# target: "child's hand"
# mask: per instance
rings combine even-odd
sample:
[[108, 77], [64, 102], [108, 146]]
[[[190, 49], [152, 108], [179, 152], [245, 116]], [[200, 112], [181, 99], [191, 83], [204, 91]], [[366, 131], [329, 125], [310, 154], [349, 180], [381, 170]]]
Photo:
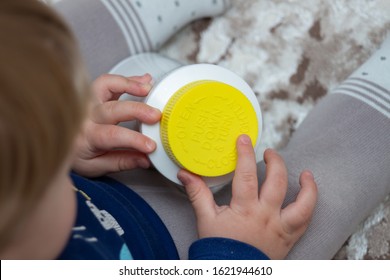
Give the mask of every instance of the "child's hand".
[[257, 171], [254, 151], [249, 137], [245, 135], [239, 137], [237, 143], [238, 161], [233, 182], [232, 197], [230, 205], [220, 206], [216, 205], [210, 190], [201, 178], [183, 170], [179, 172], [178, 177], [184, 184], [196, 214], [199, 237], [222, 237], [234, 239], [244, 242], [256, 247], [272, 259], [281, 259], [285, 257], [296, 242], [304, 233], [311, 218], [317, 200], [317, 188], [312, 175], [309, 171], [302, 172], [300, 179], [301, 189], [295, 202], [282, 209], [282, 205], [287, 191], [287, 171], [282, 158], [274, 151], [269, 149], [265, 151], [264, 158], [266, 165], [266, 178], [259, 192], [258, 186]]
[[161, 112], [141, 102], [127, 101], [118, 101], [119, 97], [125, 92], [133, 95], [142, 97], [147, 95], [151, 87], [151, 76], [147, 74], [140, 77], [126, 77], [115, 75], [104, 75], [100, 77], [93, 83], [92, 88], [94, 98], [89, 116], [84, 126], [84, 129], [77, 142], [76, 147], [76, 160], [74, 161], [73, 170], [84, 176], [92, 177], [106, 174], [106, 173], [132, 169], [137, 167], [148, 168], [151, 164], [146, 155], [155, 150], [156, 146], [155, 142], [138, 132], [116, 125], [123, 121], [138, 120], [144, 123], [153, 124], [159, 121], [161, 117]]

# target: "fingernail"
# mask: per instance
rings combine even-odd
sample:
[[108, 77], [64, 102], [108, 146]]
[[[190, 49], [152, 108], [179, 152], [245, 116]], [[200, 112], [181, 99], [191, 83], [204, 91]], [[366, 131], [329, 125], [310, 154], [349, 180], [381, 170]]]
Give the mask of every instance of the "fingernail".
[[187, 175], [182, 170], [178, 172], [177, 177], [182, 183], [183, 185], [187, 185], [189, 183], [189, 179]]
[[152, 108], [152, 114], [156, 117], [160, 117], [161, 115], [161, 111], [155, 108]]
[[145, 77], [152, 79], [150, 78], [152, 78], [151, 74], [147, 73], [146, 73], [142, 76]]
[[154, 81], [152, 75], [148, 73], [147, 73], [143, 75], [145, 76], [144, 77], [148, 78], [149, 80], [149, 84], [152, 85], [154, 84]]
[[157, 145], [153, 142], [155, 141], [149, 140], [148, 139], [145, 143], [147, 150], [150, 151], [150, 152], [155, 150], [156, 146]]
[[148, 91], [150, 91], [152, 87], [153, 86], [149, 83], [145, 84], [140, 85], [143, 86], [141, 87]]
[[310, 178], [310, 179], [314, 179], [314, 177], [313, 173], [309, 170], [305, 170], [303, 171], [305, 175], [306, 176]]
[[241, 135], [239, 139], [241, 142], [241, 143], [246, 145], [251, 144], [251, 140], [249, 136], [245, 134]]

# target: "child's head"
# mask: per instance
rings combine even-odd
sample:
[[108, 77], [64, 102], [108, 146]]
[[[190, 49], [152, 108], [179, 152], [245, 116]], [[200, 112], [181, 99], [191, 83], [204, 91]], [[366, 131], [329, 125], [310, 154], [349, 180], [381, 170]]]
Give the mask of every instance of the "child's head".
[[74, 38], [67, 26], [50, 8], [35, 0], [0, 0], [0, 7], [0, 197], [0, 252], [23, 220], [36, 205], [47, 189], [51, 180], [63, 163], [72, 149], [73, 143], [84, 117], [88, 94], [88, 81], [80, 61], [78, 50]]

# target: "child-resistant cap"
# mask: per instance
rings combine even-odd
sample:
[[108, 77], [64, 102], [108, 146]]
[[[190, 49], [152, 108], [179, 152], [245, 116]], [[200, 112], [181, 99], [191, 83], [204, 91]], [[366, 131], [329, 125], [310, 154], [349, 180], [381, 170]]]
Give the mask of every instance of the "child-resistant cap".
[[188, 84], [182, 87], [174, 93], [165, 106], [161, 123], [161, 138], [165, 151], [176, 164], [198, 175], [212, 177], [225, 175], [235, 170], [237, 158], [236, 149], [236, 141], [240, 134], [247, 134], [251, 139], [254, 146], [257, 141], [259, 132], [258, 118], [252, 104], [242, 92], [235, 88], [222, 82], [209, 80], [200, 80]]

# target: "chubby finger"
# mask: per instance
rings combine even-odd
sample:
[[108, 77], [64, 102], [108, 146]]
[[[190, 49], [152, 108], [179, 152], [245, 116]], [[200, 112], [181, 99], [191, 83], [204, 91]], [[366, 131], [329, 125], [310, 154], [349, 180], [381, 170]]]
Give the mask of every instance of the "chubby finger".
[[205, 183], [202, 178], [189, 172], [185, 170], [180, 170], [177, 175], [178, 179], [182, 182], [184, 186], [189, 199], [194, 209], [197, 218], [204, 217], [211, 215], [215, 215], [216, 211], [216, 205], [211, 191]]
[[288, 183], [288, 178], [287, 169], [285, 165], [284, 161], [280, 155], [275, 151], [271, 149], [267, 149], [264, 153], [264, 160], [266, 164], [266, 172], [265, 179], [262, 185], [260, 192], [260, 201], [265, 204], [274, 209], [280, 209], [284, 200], [287, 191]]
[[79, 159], [75, 164], [76, 170], [78, 165], [82, 166], [83, 175], [89, 177], [95, 177], [103, 175], [110, 173], [129, 170], [136, 168], [149, 168], [151, 165], [150, 160], [145, 156], [147, 155], [134, 151], [112, 151], [102, 155], [89, 160], [85, 160]]
[[147, 84], [151, 84], [153, 82], [153, 78], [152, 77], [149, 73], [145, 73], [144, 75], [140, 76], [128, 76], [127, 78], [131, 80], [133, 80], [137, 82]]
[[156, 148], [156, 144], [153, 140], [142, 134], [136, 131], [131, 130], [127, 128], [115, 125], [95, 125], [88, 128], [94, 131], [86, 135], [91, 135], [88, 140], [92, 148], [101, 151], [108, 151], [116, 149], [133, 149], [143, 153], [149, 153], [153, 152]]
[[258, 182], [257, 171], [256, 158], [253, 146], [250, 137], [246, 135], [241, 135], [237, 140], [237, 163], [235, 173], [233, 180], [231, 206], [237, 206], [244, 207], [248, 205], [249, 203], [258, 202], [259, 197], [258, 192]]
[[298, 194], [295, 202], [292, 203], [282, 210], [282, 220], [285, 225], [287, 230], [291, 232], [300, 228], [305, 229], [311, 218], [314, 211], [317, 200], [318, 193], [317, 186], [314, 180], [313, 174], [309, 171], [303, 171], [300, 176], [300, 181], [301, 189]]
[[109, 101], [95, 107], [92, 114], [92, 118], [96, 123], [103, 124], [117, 124], [120, 122], [135, 120], [141, 121], [142, 123], [153, 124], [157, 122], [161, 119], [161, 113], [159, 110], [152, 107], [144, 103], [132, 101]]
[[95, 80], [92, 87], [93, 91], [97, 98], [101, 103], [112, 100], [117, 100], [122, 94], [127, 93], [136, 96], [144, 97], [148, 94], [151, 88], [151, 83], [142, 83], [133, 78], [134, 79], [130, 78], [119, 75], [108, 74], [104, 74]]

